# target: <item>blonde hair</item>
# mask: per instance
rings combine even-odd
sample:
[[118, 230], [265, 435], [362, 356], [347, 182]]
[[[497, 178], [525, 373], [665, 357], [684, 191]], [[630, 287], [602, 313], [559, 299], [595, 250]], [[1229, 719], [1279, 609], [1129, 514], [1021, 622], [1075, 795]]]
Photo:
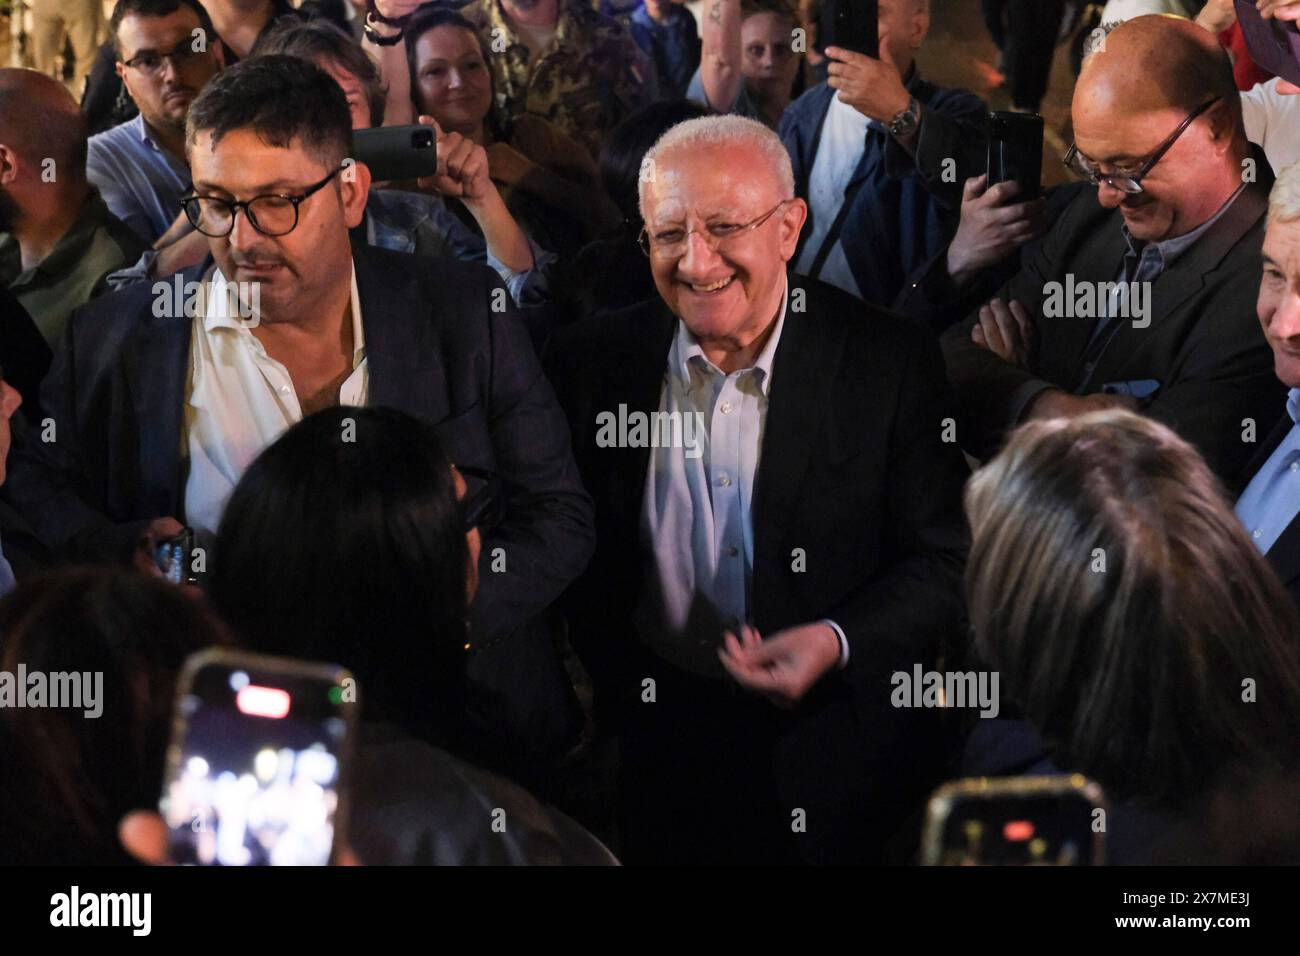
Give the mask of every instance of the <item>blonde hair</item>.
[[[964, 497], [973, 537], [966, 577], [967, 602], [978, 655], [1001, 675], [1003, 688], [1055, 749], [1058, 766], [1094, 776], [1117, 798], [1137, 797], [1156, 805], [1179, 806], [1233, 760], [1273, 766], [1296, 762], [1294, 735], [1300, 723], [1300, 625], [1291, 599], [1240, 524], [1214, 475], [1194, 449], [1164, 425], [1126, 411], [1111, 410], [1068, 419], [1032, 422], [1015, 431], [1003, 451], [971, 478]], [[1242, 680], [1259, 681], [1257, 702], [1243, 703]]]

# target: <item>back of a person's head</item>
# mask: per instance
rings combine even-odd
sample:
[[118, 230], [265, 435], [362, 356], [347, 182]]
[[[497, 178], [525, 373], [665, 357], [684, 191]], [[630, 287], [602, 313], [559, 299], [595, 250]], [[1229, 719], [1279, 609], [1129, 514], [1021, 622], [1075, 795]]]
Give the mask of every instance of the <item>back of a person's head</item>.
[[1296, 758], [1295, 734], [1300, 724], [1300, 623], [1286, 593], [1237, 520], [1216, 479], [1194, 449], [1161, 424], [1129, 412], [1107, 411], [1079, 417], [1029, 423], [1015, 432], [1002, 452], [970, 480], [965, 497], [973, 535], [965, 585], [977, 652], [1000, 676], [1003, 688], [1055, 748], [1058, 765], [1096, 777], [1114, 797], [1174, 808], [1193, 798], [1213, 775], [1233, 762], [1281, 767]]
[[[116, 840], [118, 820], [129, 810], [155, 806], [160, 792], [176, 679], [187, 656], [203, 648], [227, 643], [226, 633], [200, 602], [177, 587], [130, 570], [96, 569], [66, 571], [31, 580], [0, 601], [0, 671], [16, 682], [13, 689], [29, 706], [0, 706], [0, 859], [4, 863], [91, 864], [127, 862]], [[44, 706], [33, 706], [37, 686], [44, 687]]]
[[385, 101], [385, 88], [376, 64], [356, 40], [328, 19], [315, 19], [307, 21], [286, 17], [275, 25], [256, 45], [255, 52], [259, 55], [279, 54], [296, 57], [319, 65], [323, 60], [357, 78], [365, 91], [372, 126], [382, 126]]
[[252, 130], [262, 142], [277, 148], [289, 148], [295, 141], [318, 156], [323, 166], [337, 168], [352, 151], [351, 116], [344, 93], [332, 77], [313, 63], [294, 56], [270, 54], [253, 56], [217, 73], [204, 87], [191, 106], [187, 117], [186, 148], [191, 151], [200, 132], [209, 133], [213, 148], [225, 134], [238, 130]]
[[338, 662], [357, 675], [363, 717], [402, 724], [413, 733], [436, 736], [455, 702], [465, 669], [467, 546], [462, 514], [450, 469], [432, 427], [400, 411], [384, 408], [335, 407], [311, 415], [290, 429], [253, 462], [230, 497], [216, 539], [209, 583], [211, 600], [247, 647], [258, 652]]
[[638, 201], [638, 192], [644, 157], [669, 129], [684, 121], [710, 115], [706, 108], [687, 99], [659, 101], [641, 108], [629, 116], [612, 131], [602, 147], [599, 158], [599, 167], [602, 186], [623, 215], [625, 223], [635, 226], [634, 232], [639, 230], [641, 223]]
[[34, 70], [15, 68], [0, 69], [0, 144], [12, 149], [44, 183], [84, 183], [88, 133], [84, 118], [75, 100], [59, 82]]

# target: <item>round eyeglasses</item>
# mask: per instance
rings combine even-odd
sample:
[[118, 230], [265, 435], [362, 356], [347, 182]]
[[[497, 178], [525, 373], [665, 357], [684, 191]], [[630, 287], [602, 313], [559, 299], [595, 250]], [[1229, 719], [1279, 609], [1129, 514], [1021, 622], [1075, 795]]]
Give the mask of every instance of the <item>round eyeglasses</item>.
[[189, 221], [197, 231], [209, 237], [218, 238], [228, 236], [233, 230], [236, 211], [243, 209], [249, 222], [258, 232], [271, 237], [283, 236], [293, 231], [298, 223], [300, 204], [327, 185], [345, 166], [340, 166], [323, 179], [296, 195], [264, 194], [245, 201], [233, 201], [211, 196], [191, 195], [180, 198], [179, 203]]

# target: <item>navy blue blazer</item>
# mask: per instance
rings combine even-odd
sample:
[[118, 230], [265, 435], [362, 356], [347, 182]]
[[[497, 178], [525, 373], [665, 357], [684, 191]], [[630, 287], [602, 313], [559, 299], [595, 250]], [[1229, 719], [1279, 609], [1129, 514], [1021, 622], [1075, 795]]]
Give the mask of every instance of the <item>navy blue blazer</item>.
[[[503, 289], [498, 274], [483, 266], [442, 258], [430, 259], [354, 245], [353, 253], [366, 342], [371, 404], [398, 408], [435, 425], [448, 456], [455, 462], [493, 469], [510, 489], [505, 518], [482, 542], [485, 565], [496, 546], [508, 550], [507, 571], [481, 574], [474, 624], [480, 642], [499, 636], [543, 611], [585, 567], [594, 547], [592, 510], [571, 453], [567, 425], [508, 295], [496, 297], [506, 311], [492, 311], [494, 290]], [[155, 316], [152, 284], [145, 283], [99, 298], [74, 313], [42, 390], [44, 407], [56, 430], [53, 443], [31, 434], [15, 451], [8, 492], [11, 501], [47, 546], [80, 560], [126, 560], [147, 521], [164, 515], [184, 520], [185, 463], [180, 448], [193, 318]], [[198, 280], [203, 265], [181, 273], [186, 280]]]
[[[968, 91], [940, 88], [924, 81], [914, 71], [907, 87], [924, 109], [915, 158], [882, 130], [869, 130], [866, 147], [848, 187], [862, 182], [840, 233], [844, 251], [864, 302], [890, 307], [908, 277], [950, 241], [958, 225], [964, 180], [984, 173], [987, 160], [987, 112], [984, 102]], [[806, 199], [824, 124], [835, 91], [823, 82], [807, 91], [787, 108], [778, 131], [791, 157], [796, 181], [796, 194]], [[812, 231], [811, 218], [804, 230], [805, 239]]]

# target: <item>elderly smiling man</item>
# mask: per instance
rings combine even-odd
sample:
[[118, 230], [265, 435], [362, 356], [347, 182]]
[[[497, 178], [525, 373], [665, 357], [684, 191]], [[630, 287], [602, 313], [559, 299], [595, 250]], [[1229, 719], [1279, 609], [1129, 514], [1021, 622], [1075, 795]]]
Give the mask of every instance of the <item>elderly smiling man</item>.
[[[755, 120], [729, 115], [688, 121], [671, 129], [648, 154], [642, 186], [643, 243], [662, 301], [565, 329], [550, 351], [550, 372], [570, 419], [579, 465], [597, 506], [598, 555], [569, 595], [573, 639], [597, 678], [598, 718], [619, 717], [623, 854], [629, 862], [709, 863], [876, 860], [908, 811], [916, 809], [936, 770], [937, 714], [891, 708], [889, 674], [929, 660], [957, 625], [965, 532], [958, 505], [965, 464], [941, 435], [951, 409], [938, 349], [926, 334], [827, 285], [786, 273], [807, 208], [794, 194], [790, 161], [777, 136]], [[627, 410], [698, 416], [704, 431], [698, 443], [629, 431], [619, 444], [597, 439], [598, 421]]]

